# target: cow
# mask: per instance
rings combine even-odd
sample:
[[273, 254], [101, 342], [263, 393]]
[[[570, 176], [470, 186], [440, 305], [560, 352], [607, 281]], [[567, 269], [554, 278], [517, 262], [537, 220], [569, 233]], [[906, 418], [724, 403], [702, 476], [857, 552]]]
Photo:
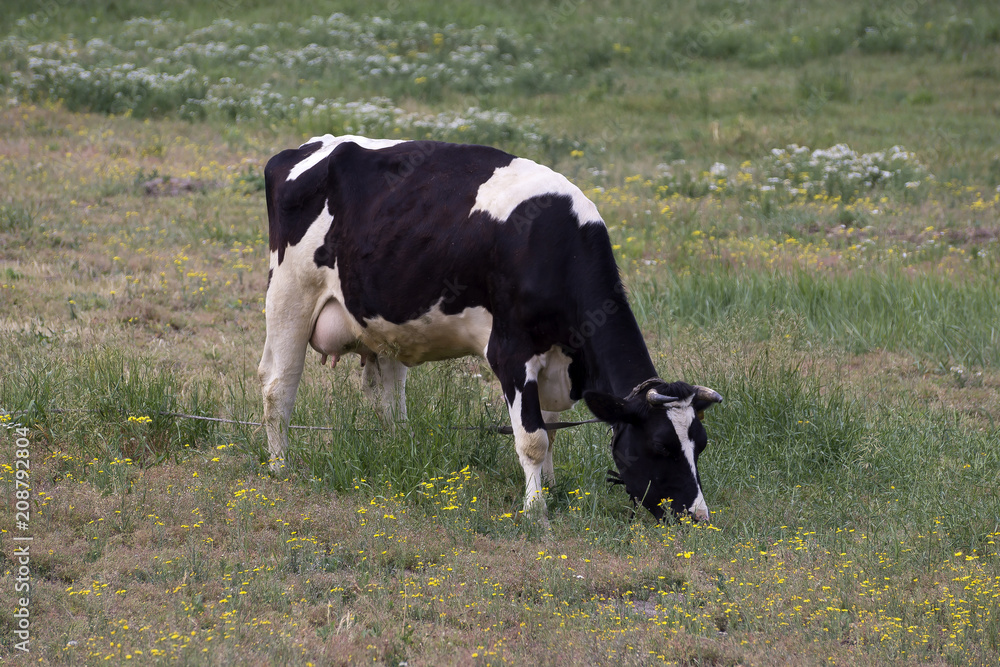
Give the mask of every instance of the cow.
[[705, 409], [723, 398], [712, 389], [659, 379], [622, 284], [606, 227], [595, 205], [565, 177], [547, 167], [490, 147], [429, 141], [407, 141], [324, 135], [271, 157], [264, 170], [269, 231], [269, 273], [265, 304], [266, 336], [259, 372], [271, 468], [284, 466], [290, 416], [309, 345], [335, 366], [344, 353], [361, 355], [363, 387], [388, 423], [406, 419], [405, 384], [408, 367], [425, 362], [474, 355], [485, 358], [498, 378], [510, 415], [516, 450], [526, 478], [524, 509], [545, 518], [544, 485], [554, 481], [551, 421], [582, 398], [594, 415], [612, 426], [612, 455], [618, 470], [608, 480], [623, 484], [630, 497], [661, 519], [667, 500], [673, 514], [709, 519], [696, 464], [708, 440], [700, 419]]

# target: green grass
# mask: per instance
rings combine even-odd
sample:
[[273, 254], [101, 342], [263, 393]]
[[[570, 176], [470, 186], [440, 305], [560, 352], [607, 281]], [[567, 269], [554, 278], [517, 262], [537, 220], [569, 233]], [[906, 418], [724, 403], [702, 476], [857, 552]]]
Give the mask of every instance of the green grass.
[[[53, 664], [401, 664], [788, 664], [990, 664], [998, 660], [1000, 413], [998, 121], [1000, 25], [993, 4], [674, 3], [382, 2], [178, 2], [163, 10], [138, 0], [42, 5], [14, 0], [0, 19], [0, 303], [0, 406], [27, 430], [0, 429], [3, 452], [15, 452], [18, 434], [31, 441], [32, 658]], [[594, 424], [558, 434], [555, 485], [549, 491], [550, 533], [521, 515], [523, 475], [510, 439], [485, 428], [507, 420], [499, 386], [484, 362], [469, 359], [414, 368], [408, 382], [410, 422], [387, 430], [360, 394], [357, 362], [348, 358], [332, 372], [309, 357], [292, 422], [331, 430], [293, 430], [288, 474], [271, 476], [260, 427], [185, 419], [174, 412], [259, 422], [261, 409], [255, 369], [262, 345], [267, 246], [261, 170], [269, 155], [326, 131], [488, 143], [553, 165], [580, 185], [603, 213], [635, 311], [661, 375], [711, 386], [726, 398], [706, 416], [710, 443], [699, 466], [713, 525], [656, 524], [604, 480], [610, 461], [607, 429]], [[0, 556], [0, 654], [14, 656], [15, 562], [7, 547]], [[1, 525], [15, 534], [16, 454], [0, 460]], [[582, 405], [563, 418], [588, 418]]]
[[[1000, 319], [1000, 285], [990, 277], [957, 285], [949, 279], [935, 276], [908, 276], [898, 272], [860, 272], [842, 276], [819, 276], [806, 271], [789, 274], [756, 272], [748, 274], [714, 270], [680, 275], [662, 271], [656, 281], [645, 282], [631, 291], [643, 317], [654, 327], [658, 321], [719, 330], [729, 321], [766, 320], [779, 313], [795, 318], [801, 329], [794, 334], [822, 345], [835, 344], [858, 354], [882, 350], [908, 354], [939, 371], [947, 371], [950, 363], [972, 367], [994, 367], [1000, 364], [1000, 332], [996, 326]], [[775, 327], [764, 325], [767, 337], [778, 337], [788, 322], [780, 321]]]
[[29, 206], [18, 203], [8, 203], [0, 207], [0, 231], [7, 233], [24, 230], [30, 227], [33, 221], [33, 214]]

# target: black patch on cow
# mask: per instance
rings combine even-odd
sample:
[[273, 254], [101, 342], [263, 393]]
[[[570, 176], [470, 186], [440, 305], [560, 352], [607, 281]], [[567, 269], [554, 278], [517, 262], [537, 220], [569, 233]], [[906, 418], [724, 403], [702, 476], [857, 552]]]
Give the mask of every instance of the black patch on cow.
[[265, 166], [265, 193], [269, 224], [269, 250], [278, 252], [278, 263], [283, 262], [285, 249], [300, 242], [309, 227], [319, 214], [325, 202], [324, 191], [326, 170], [321, 168], [311, 168], [289, 183], [287, 178], [292, 169], [323, 146], [322, 142], [312, 142], [295, 149], [285, 150], [271, 158]]
[[538, 404], [539, 397], [538, 390], [538, 386], [536, 381], [530, 381], [525, 383], [523, 391], [521, 404], [522, 408], [522, 425], [526, 432], [532, 433], [544, 428], [544, 420], [540, 411], [530, 410], [525, 410], [524, 405], [533, 406]]
[[335, 149], [329, 158], [326, 189], [333, 221], [324, 246], [315, 253], [317, 265], [333, 267], [336, 261], [347, 309], [360, 322], [379, 316], [396, 324], [416, 319], [437, 304], [448, 315], [472, 306], [490, 307], [488, 271], [494, 252], [497, 223], [482, 214], [470, 215], [480, 185], [488, 180], [497, 168], [508, 165], [515, 157], [493, 148], [431, 142], [408, 142], [388, 148], [369, 150], [348, 142]]
[[584, 360], [583, 355], [571, 349], [564, 347], [563, 351], [572, 359], [568, 371], [571, 385], [570, 398], [574, 401], [579, 401], [582, 397], [584, 391], [587, 387], [586, 365]]
[[708, 439], [706, 430], [701, 422], [700, 418], [692, 421], [688, 431], [688, 436], [695, 445], [695, 454], [696, 460], [702, 451], [706, 448]]

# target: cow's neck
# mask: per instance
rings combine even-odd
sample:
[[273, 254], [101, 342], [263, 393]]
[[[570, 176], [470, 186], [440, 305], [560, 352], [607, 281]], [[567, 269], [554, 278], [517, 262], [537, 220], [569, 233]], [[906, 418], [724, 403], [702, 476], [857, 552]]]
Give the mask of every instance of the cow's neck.
[[604, 225], [586, 225], [581, 230], [578, 260], [574, 265], [577, 271], [574, 276], [580, 294], [578, 322], [571, 344], [581, 354], [585, 375], [576, 379], [582, 381], [582, 391], [595, 390], [625, 398], [638, 384], [657, 375], [640, 329], [629, 305], [626, 294], [621, 282], [607, 230]]
[[617, 311], [609, 315], [604, 325], [596, 326], [585, 347], [586, 363], [588, 370], [586, 389], [596, 390], [622, 397], [628, 395], [638, 384], [658, 375], [638, 325], [624, 295], [616, 294]]

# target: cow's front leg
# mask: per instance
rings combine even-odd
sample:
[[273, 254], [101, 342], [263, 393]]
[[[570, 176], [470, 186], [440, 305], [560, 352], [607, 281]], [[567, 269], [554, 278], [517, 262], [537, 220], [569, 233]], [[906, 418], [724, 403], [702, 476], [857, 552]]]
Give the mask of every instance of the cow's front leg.
[[378, 411], [383, 420], [390, 424], [407, 419], [405, 388], [407, 367], [397, 360], [386, 356], [377, 356], [373, 353], [367, 353], [362, 356], [364, 363], [362, 374], [362, 390]]
[[547, 513], [544, 493], [547, 483], [553, 479], [549, 433], [544, 428], [544, 422], [537, 401], [536, 384], [528, 381], [522, 389], [515, 389], [513, 401], [508, 404], [515, 440], [515, 447], [526, 478], [524, 509], [526, 514], [534, 515], [544, 519]]
[[[526, 515], [537, 516], [543, 524], [547, 524], [547, 511], [544, 493], [546, 480], [553, 478], [549, 435], [544, 426], [545, 422], [539, 403], [538, 384], [538, 356], [524, 358], [524, 354], [506, 357], [503, 351], [495, 348], [491, 342], [487, 356], [501, 383], [508, 408], [515, 441], [515, 447], [526, 478], [524, 509]], [[519, 362], [518, 357], [525, 360]]]

